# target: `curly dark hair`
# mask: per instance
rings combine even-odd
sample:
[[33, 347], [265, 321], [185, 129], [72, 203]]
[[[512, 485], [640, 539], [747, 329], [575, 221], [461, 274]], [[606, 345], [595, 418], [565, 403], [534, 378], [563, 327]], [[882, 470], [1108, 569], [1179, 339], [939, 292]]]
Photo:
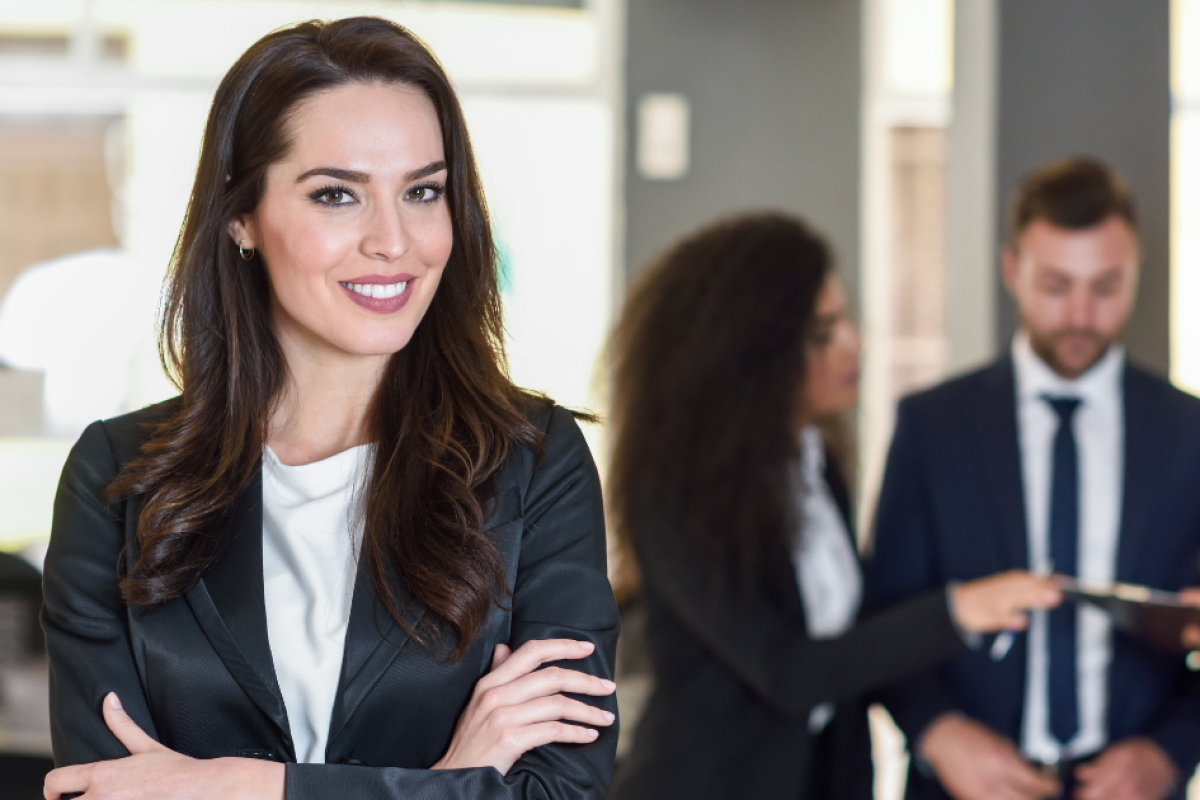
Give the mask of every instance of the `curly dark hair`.
[[[491, 228], [463, 113], [449, 79], [430, 51], [407, 30], [385, 19], [360, 17], [328, 22], [307, 22], [269, 33], [243, 54], [221, 81], [209, 115], [190, 203], [168, 277], [159, 352], [182, 393], [178, 406], [109, 489], [109, 497], [140, 496], [136, 559], [124, 568], [121, 595], [132, 607], [151, 608], [184, 593], [220, 555], [229, 539], [225, 519], [236, 498], [258, 469], [270, 413], [284, 386], [288, 368], [271, 325], [268, 278], [259, 257], [244, 263], [226, 230], [230, 220], [254, 211], [262, 197], [267, 169], [288, 153], [288, 114], [313, 94], [354, 83], [394, 83], [417, 87], [430, 98], [440, 122], [448, 171], [447, 197], [453, 229], [453, 248], [437, 293], [408, 345], [389, 359], [366, 420], [376, 446], [368, 484], [364, 488], [362, 568], [369, 572], [383, 606], [404, 629], [426, 643], [452, 640], [451, 660], [462, 656], [480, 630], [492, 604], [505, 601], [506, 585], [501, 557], [484, 530], [484, 509], [496, 473], [515, 446], [541, 447], [541, 436], [525, 416], [533, 402], [549, 402], [520, 391], [509, 379], [506, 368], [497, 263]], [[420, 631], [412, 629], [392, 588], [396, 575], [425, 611]]]
[[673, 246], [642, 275], [629, 296], [613, 338], [612, 455], [608, 485], [610, 512], [618, 542], [618, 590], [625, 595], [636, 585], [635, 556], [642, 509], [653, 507], [662, 534], [686, 537], [685, 548], [718, 583], [762, 573], [766, 561], [782, 554], [795, 530], [789, 466], [799, 453], [795, 427], [799, 395], [806, 371], [806, 343], [813, 328], [817, 299], [831, 272], [830, 253], [824, 241], [799, 220], [773, 213], [718, 221]]

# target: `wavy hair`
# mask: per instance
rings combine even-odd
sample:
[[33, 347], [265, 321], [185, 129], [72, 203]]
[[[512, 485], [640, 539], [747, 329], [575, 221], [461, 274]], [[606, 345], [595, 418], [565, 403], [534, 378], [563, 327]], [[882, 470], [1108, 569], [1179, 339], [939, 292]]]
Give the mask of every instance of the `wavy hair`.
[[[429, 646], [452, 642], [447, 658], [460, 659], [480, 630], [492, 604], [505, 602], [506, 586], [501, 556], [484, 531], [484, 508], [500, 466], [516, 446], [541, 449], [541, 436], [525, 416], [534, 402], [549, 402], [520, 391], [507, 376], [495, 251], [489, 219], [462, 110], [446, 74], [428, 49], [406, 29], [380, 18], [358, 17], [329, 22], [306, 22], [267, 34], [240, 57], [218, 87], [205, 130], [195, 183], [169, 272], [160, 335], [160, 356], [181, 392], [180, 402], [109, 489], [109, 498], [136, 496], [142, 500], [135, 556], [125, 569], [119, 590], [129, 605], [149, 609], [184, 593], [220, 556], [229, 538], [223, 523], [237, 497], [258, 470], [269, 417], [287, 381], [288, 367], [271, 325], [269, 281], [259, 257], [244, 263], [226, 229], [231, 220], [254, 211], [262, 197], [267, 169], [289, 151], [287, 120], [297, 105], [314, 94], [354, 83], [394, 83], [417, 87], [430, 98], [440, 122], [448, 170], [447, 197], [453, 229], [453, 248], [437, 293], [408, 345], [391, 357], [367, 414], [368, 431], [376, 445], [369, 479], [362, 491], [364, 534], [359, 568], [370, 573], [380, 602], [400, 626]], [[391, 587], [398, 577], [426, 612], [416, 629], [405, 621], [401, 599]]]
[[829, 250], [799, 219], [767, 214], [721, 220], [680, 241], [643, 273], [628, 298], [613, 337], [612, 453], [607, 490], [619, 551], [618, 591], [627, 595], [636, 585], [636, 547], [647, 505], [656, 513], [653, 535], [680, 537], [678, 552], [690, 553], [715, 584], [759, 575], [785, 549], [795, 528], [789, 467], [799, 453], [795, 427], [798, 400], [806, 369], [805, 350], [813, 327], [817, 298], [831, 271]]

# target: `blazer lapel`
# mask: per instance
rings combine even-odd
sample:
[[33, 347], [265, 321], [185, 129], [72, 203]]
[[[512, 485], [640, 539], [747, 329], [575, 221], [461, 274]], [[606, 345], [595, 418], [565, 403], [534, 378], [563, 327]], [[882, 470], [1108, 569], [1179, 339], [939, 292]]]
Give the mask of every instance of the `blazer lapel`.
[[1016, 408], [1015, 383], [1011, 358], [1006, 357], [980, 376], [982, 386], [975, 403], [968, 405], [970, 431], [976, 444], [999, 526], [998, 553], [1005, 568], [1029, 568], [1024, 496]]
[[1162, 440], [1161, 425], [1156, 424], [1152, 404], [1140, 380], [1141, 376], [1127, 365], [1122, 382], [1125, 426], [1124, 435], [1124, 473], [1121, 518], [1118, 547], [1117, 581], [1150, 584], [1155, 576], [1146, 573], [1144, 556], [1150, 551], [1145, 545], [1154, 488], [1166, 485], [1164, 453], [1170, 452], [1169, 442]]
[[[406, 647], [411, 635], [390, 616], [379, 601], [371, 575], [360, 567], [355, 584], [350, 618], [348, 623], [339, 686], [331, 716], [327, 749], [333, 745], [365, 698]], [[520, 546], [520, 526], [510, 526], [503, 524], [520, 520], [520, 497], [515, 487], [497, 494], [485, 507], [486, 530], [491, 532], [508, 568], [510, 591], [515, 580], [516, 557]], [[397, 576], [390, 582], [393, 595], [403, 611], [402, 616], [411, 630], [420, 624], [426, 610]]]
[[[331, 746], [378, 680], [391, 666], [411, 637], [405, 628], [396, 623], [377, 600], [373, 580], [360, 566], [353, 594], [351, 613], [346, 632], [343, 660], [338, 689], [331, 714], [327, 747]], [[391, 587], [395, 598], [404, 610], [402, 616], [409, 627], [416, 629], [426, 610], [410, 593], [401, 581], [394, 580]]]
[[187, 601], [214, 648], [245, 692], [279, 729], [290, 756], [294, 761], [295, 755], [284, 703], [274, 670], [267, 629], [263, 577], [262, 530], [263, 523], [261, 470], [257, 470], [236, 501], [228, 523], [231, 537], [222, 556], [186, 594]]

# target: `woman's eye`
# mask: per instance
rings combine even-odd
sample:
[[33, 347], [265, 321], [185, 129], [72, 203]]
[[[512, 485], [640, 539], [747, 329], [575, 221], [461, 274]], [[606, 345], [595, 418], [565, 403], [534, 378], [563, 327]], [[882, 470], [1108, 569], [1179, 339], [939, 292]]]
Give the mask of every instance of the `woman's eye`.
[[309, 196], [317, 203], [327, 205], [343, 205], [353, 202], [354, 197], [349, 190], [343, 188], [333, 187], [325, 187], [314, 192]]
[[408, 196], [413, 200], [422, 203], [433, 202], [441, 198], [444, 191], [444, 187], [437, 185], [430, 184], [414, 187], [408, 191]]

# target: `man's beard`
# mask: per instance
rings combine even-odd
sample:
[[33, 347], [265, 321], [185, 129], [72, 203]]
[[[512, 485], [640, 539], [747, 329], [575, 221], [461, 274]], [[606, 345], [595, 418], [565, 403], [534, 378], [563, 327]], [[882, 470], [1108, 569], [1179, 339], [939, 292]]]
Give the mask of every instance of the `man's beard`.
[[[1032, 349], [1057, 375], [1068, 379], [1074, 379], [1085, 373], [1103, 357], [1116, 338], [1105, 336], [1092, 329], [1064, 329], [1045, 335], [1040, 335], [1030, 330], [1030, 341]], [[1073, 363], [1065, 361], [1060, 355], [1064, 347], [1061, 341], [1069, 337], [1084, 337], [1093, 345], [1084, 363]]]

